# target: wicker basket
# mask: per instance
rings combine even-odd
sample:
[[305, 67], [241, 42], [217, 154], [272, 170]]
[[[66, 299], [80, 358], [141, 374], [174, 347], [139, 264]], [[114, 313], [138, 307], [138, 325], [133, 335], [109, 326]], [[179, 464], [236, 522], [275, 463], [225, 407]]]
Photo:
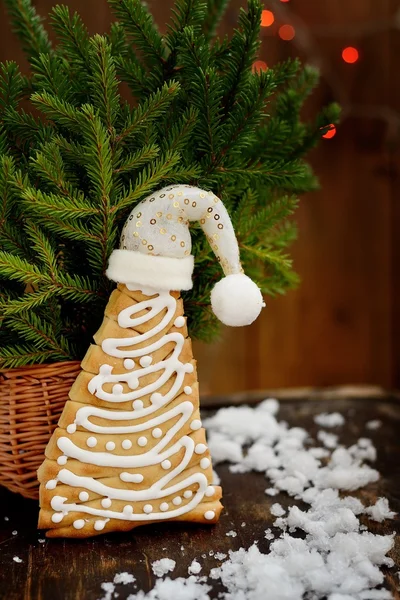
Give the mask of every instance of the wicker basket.
[[41, 365], [0, 371], [0, 485], [7, 487], [11, 491], [19, 493], [28, 498], [38, 499], [38, 485], [36, 472], [44, 458], [44, 451], [50, 437], [56, 426], [72, 384], [80, 371], [80, 364], [77, 360], [46, 365]]

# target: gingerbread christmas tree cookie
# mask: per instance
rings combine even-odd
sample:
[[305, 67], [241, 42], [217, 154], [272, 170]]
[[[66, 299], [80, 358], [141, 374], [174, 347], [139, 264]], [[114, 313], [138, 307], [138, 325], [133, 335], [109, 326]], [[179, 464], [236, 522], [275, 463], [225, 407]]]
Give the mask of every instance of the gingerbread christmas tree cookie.
[[171, 520], [211, 523], [217, 522], [221, 511], [221, 488], [212, 484], [212, 464], [199, 411], [199, 385], [180, 291], [192, 287], [193, 258], [190, 254], [191, 244], [188, 221], [199, 221], [220, 261], [226, 277], [215, 285], [211, 299], [214, 312], [224, 323], [235, 326], [249, 324], [257, 317], [264, 302], [259, 289], [241, 270], [238, 246], [228, 214], [220, 200], [212, 193], [189, 186], [170, 186], [145, 199], [131, 213], [122, 232], [120, 248], [111, 254], [107, 276], [118, 283], [107, 304], [103, 321], [82, 363], [82, 370], [73, 386], [58, 425], [46, 449], [46, 458], [38, 472], [40, 484], [40, 504], [39, 527], [48, 529], [48, 537], [86, 537], [109, 531], [125, 531], [149, 522]]

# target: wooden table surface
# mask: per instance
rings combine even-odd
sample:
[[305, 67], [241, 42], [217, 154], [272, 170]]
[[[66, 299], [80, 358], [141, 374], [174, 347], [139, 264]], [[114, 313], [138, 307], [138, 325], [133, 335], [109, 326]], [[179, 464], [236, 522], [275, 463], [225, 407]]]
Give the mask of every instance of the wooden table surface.
[[[187, 576], [187, 568], [195, 557], [203, 566], [203, 573], [220, 564], [209, 552], [224, 552], [250, 546], [257, 539], [260, 551], [267, 552], [269, 543], [264, 537], [265, 528], [271, 527], [273, 519], [269, 511], [270, 504], [277, 502], [289, 507], [294, 501], [285, 494], [271, 498], [263, 493], [268, 483], [262, 474], [252, 473], [244, 475], [231, 474], [226, 465], [220, 465], [217, 470], [221, 478], [224, 494], [223, 501], [225, 508], [219, 524], [212, 527], [168, 523], [145, 526], [127, 534], [112, 534], [85, 540], [50, 540], [40, 543], [44, 535], [36, 530], [38, 504], [0, 488], [0, 598], [6, 600], [96, 600], [105, 596], [100, 583], [113, 580], [115, 573], [126, 571], [135, 575], [138, 585], [117, 585], [118, 600], [122, 600], [139, 589], [147, 591], [153, 586], [155, 579], [151, 569], [152, 562], [163, 557], [173, 558], [177, 563], [172, 577]], [[400, 403], [395, 397], [353, 398], [326, 396], [320, 400], [318, 395], [311, 398], [293, 398], [282, 401], [279, 419], [307, 429], [311, 435], [317, 433], [313, 418], [319, 412], [338, 410], [346, 417], [346, 424], [340, 431], [340, 441], [347, 445], [354, 443], [360, 436], [372, 438], [378, 453], [376, 467], [382, 475], [380, 481], [358, 492], [359, 497], [369, 504], [382, 494], [388, 498], [392, 510], [400, 512]], [[399, 580], [396, 574], [400, 567], [400, 547], [398, 543], [391, 555], [398, 566], [386, 571], [386, 581], [395, 598], [400, 598], [398, 591]], [[390, 533], [400, 527], [399, 520], [382, 523], [369, 522], [369, 529], [375, 533]], [[381, 428], [375, 431], [366, 430], [365, 423], [372, 419], [380, 419], [383, 423]], [[218, 582], [212, 581], [211, 597], [216, 599], [220, 589]], [[230, 529], [237, 532], [236, 538], [225, 535]], [[23, 563], [13, 562], [14, 555], [20, 557]], [[257, 399], [253, 393], [251, 400]]]

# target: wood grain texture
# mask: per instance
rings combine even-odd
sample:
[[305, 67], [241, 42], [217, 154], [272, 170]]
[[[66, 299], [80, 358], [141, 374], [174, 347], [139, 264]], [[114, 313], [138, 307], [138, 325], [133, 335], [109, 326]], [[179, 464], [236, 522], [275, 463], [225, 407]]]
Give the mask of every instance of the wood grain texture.
[[[351, 118], [346, 119], [333, 140], [323, 140], [310, 159], [321, 181], [321, 190], [303, 197], [298, 214], [299, 238], [293, 249], [295, 266], [302, 279], [300, 287], [283, 298], [267, 299], [267, 307], [259, 321], [248, 329], [224, 331], [220, 342], [211, 348], [198, 343], [193, 350], [198, 361], [203, 393], [219, 393], [264, 387], [307, 385], [334, 385], [351, 382], [366, 382], [389, 386], [400, 383], [400, 310], [399, 243], [400, 229], [398, 144], [387, 140], [385, 125], [377, 119], [362, 115], [365, 107], [385, 105], [400, 111], [400, 89], [398, 85], [397, 60], [400, 50], [400, 37], [398, 29], [361, 37], [314, 37], [315, 58], [322, 59], [324, 71], [328, 72], [330, 85], [324, 80], [306, 107], [306, 115], [314, 115], [320, 106], [333, 99], [352, 102], [355, 107]], [[288, 6], [306, 26], [357, 24], [390, 19], [399, 7], [399, 0], [339, 0], [328, 2], [292, 0]], [[261, 58], [271, 65], [290, 56], [298, 55], [304, 60], [308, 59], [298, 42], [282, 42], [276, 35], [277, 29], [284, 19], [282, 15], [271, 28], [264, 28]], [[70, 8], [81, 13], [91, 33], [106, 31], [109, 25], [110, 13], [105, 0], [65, 0]], [[18, 43], [12, 34], [4, 10], [4, 5], [0, 2], [0, 60], [14, 59], [26, 66]], [[161, 29], [165, 30], [173, 0], [150, 0], [149, 4]], [[231, 32], [236, 23], [239, 6], [244, 5], [244, 0], [233, 0], [219, 29], [221, 33]], [[340, 56], [342, 47], [354, 43], [360, 50], [360, 61], [355, 65], [345, 65]], [[46, 14], [56, 0], [37, 0], [36, 5], [40, 14]], [[286, 10], [278, 0], [268, 0], [265, 8]]]
[[[153, 587], [155, 579], [150, 563], [163, 557], [173, 558], [177, 563], [172, 577], [186, 577], [188, 567], [195, 557], [203, 565], [202, 574], [221, 564], [209, 554], [210, 550], [226, 553], [231, 549], [247, 548], [257, 539], [261, 552], [267, 552], [269, 543], [264, 536], [265, 529], [271, 527], [276, 534], [281, 532], [271, 526], [275, 518], [270, 513], [271, 504], [277, 502], [286, 508], [294, 502], [284, 493], [272, 498], [263, 493], [268, 483], [262, 473], [231, 474], [226, 464], [217, 467], [224, 491], [224, 509], [219, 523], [214, 527], [172, 523], [158, 524], [141, 528], [135, 532], [105, 535], [95, 539], [77, 540], [46, 540], [44, 544], [37, 541], [45, 536], [36, 530], [38, 507], [37, 503], [12, 494], [0, 488], [0, 600], [96, 600], [104, 596], [100, 586], [102, 582], [112, 581], [116, 573], [127, 571], [136, 577], [138, 585], [116, 586], [121, 600], [140, 589], [147, 591]], [[366, 504], [372, 504], [382, 495], [388, 498], [392, 510], [400, 512], [400, 489], [399, 444], [400, 406], [398, 400], [383, 394], [381, 390], [371, 390], [371, 397], [354, 390], [314, 391], [310, 397], [310, 390], [294, 392], [282, 400], [279, 418], [288, 422], [290, 426], [304, 427], [315, 437], [314, 415], [337, 410], [346, 416], [346, 423], [341, 431], [341, 441], [348, 447], [367, 432], [377, 449], [378, 458], [376, 465], [382, 479], [357, 493]], [[392, 590], [394, 598], [399, 599], [397, 572], [400, 566], [400, 548], [398, 543], [391, 553], [396, 564], [393, 569], [385, 570], [385, 585]], [[368, 521], [361, 519], [375, 533], [388, 534], [395, 530], [399, 531], [399, 519], [379, 523]], [[366, 430], [365, 425], [370, 419], [381, 419], [382, 427], [375, 431]], [[217, 599], [220, 589], [218, 581], [210, 580], [212, 587], [210, 598]], [[225, 534], [233, 529], [238, 537], [231, 538]], [[23, 560], [19, 565], [13, 561], [15, 555]], [[225, 397], [225, 403], [231, 403], [231, 398]]]

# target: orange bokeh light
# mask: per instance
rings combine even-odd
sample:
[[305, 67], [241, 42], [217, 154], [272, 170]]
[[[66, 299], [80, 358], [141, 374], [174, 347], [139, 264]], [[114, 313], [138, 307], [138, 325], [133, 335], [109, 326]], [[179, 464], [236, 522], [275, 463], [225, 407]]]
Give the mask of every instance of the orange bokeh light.
[[280, 1], [286, 3], [284, 2], [289, 2], [289, 0], [280, 0]]
[[349, 47], [344, 48], [342, 52], [342, 57], [345, 62], [349, 64], [352, 64], [356, 62], [359, 58], [359, 54], [358, 50], [354, 47], [349, 46]]
[[268, 69], [267, 63], [266, 62], [261, 60], [258, 60], [253, 63], [252, 68], [253, 72], [255, 72], [264, 71]]
[[293, 26], [288, 24], [285, 24], [280, 27], [278, 32], [279, 36], [282, 40], [288, 41], [292, 40], [295, 36], [295, 30]]
[[261, 21], [261, 26], [263, 27], [267, 27], [271, 26], [274, 22], [275, 18], [273, 12], [269, 10], [262, 10]]
[[329, 127], [329, 129], [321, 136], [326, 139], [330, 139], [334, 137], [336, 134], [336, 127], [334, 124], [330, 124]]

